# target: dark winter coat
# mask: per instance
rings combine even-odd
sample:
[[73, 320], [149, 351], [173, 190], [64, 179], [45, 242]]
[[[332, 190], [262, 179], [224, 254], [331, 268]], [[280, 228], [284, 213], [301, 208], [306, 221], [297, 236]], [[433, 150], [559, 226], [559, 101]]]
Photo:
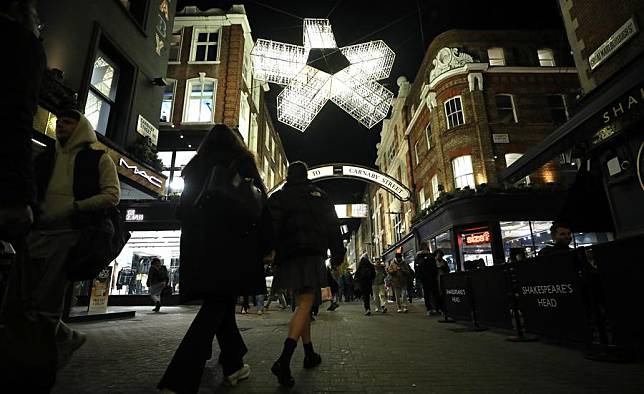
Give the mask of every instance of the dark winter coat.
[[371, 294], [371, 290], [376, 274], [374, 265], [366, 258], [362, 258], [359, 263], [356, 271], [355, 276], [356, 281], [358, 281], [361, 291]]
[[159, 283], [168, 282], [169, 278], [167, 269], [164, 265], [160, 265], [158, 268], [151, 264], [148, 274], [146, 285], [148, 287], [155, 284]]
[[438, 269], [436, 265], [436, 261], [434, 256], [430, 251], [422, 250], [417, 253], [415, 260], [416, 270], [416, 276], [422, 283], [427, 284], [431, 284], [435, 283], [438, 275]]
[[[202, 157], [198, 155], [187, 165], [182, 174], [185, 184], [178, 209], [178, 217], [181, 222], [180, 268], [182, 301], [202, 298], [207, 294], [230, 295], [250, 295], [266, 293], [263, 259], [273, 248], [273, 236], [271, 218], [266, 203], [260, 222], [248, 225], [232, 215], [223, 204], [214, 203], [197, 209], [191, 203], [199, 193], [213, 166], [218, 165], [229, 166], [235, 158], [229, 153], [220, 153], [214, 157]], [[254, 179], [256, 185], [262, 189], [261, 180], [253, 157], [249, 155], [239, 161], [238, 170], [241, 176]]]
[[0, 206], [8, 203], [29, 204], [34, 203], [35, 193], [32, 159], [32, 137], [33, 117], [36, 111], [41, 80], [46, 63], [44, 50], [41, 43], [34, 34], [16, 22], [0, 16], [0, 36], [4, 37], [3, 59], [0, 63], [0, 75], [6, 76], [3, 82], [3, 91], [0, 97], [0, 116], [2, 120], [2, 143], [0, 143], [0, 188]]
[[269, 198], [269, 204], [274, 226], [276, 245], [276, 262], [291, 260], [295, 257], [320, 255], [326, 256], [327, 250], [331, 250], [331, 264], [335, 266], [342, 264], [345, 252], [340, 233], [340, 224], [334, 206], [324, 191], [314, 185], [308, 180], [298, 182], [288, 181], [282, 190], [276, 192]]

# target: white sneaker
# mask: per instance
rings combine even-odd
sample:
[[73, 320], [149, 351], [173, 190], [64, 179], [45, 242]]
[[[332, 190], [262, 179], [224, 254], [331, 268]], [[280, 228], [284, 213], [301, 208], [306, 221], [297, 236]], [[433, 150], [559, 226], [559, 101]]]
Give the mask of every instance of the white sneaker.
[[371, 315], [371, 311], [370, 310], [366, 310], [368, 311], [365, 311], [364, 315], [366, 316], [370, 316]]
[[230, 375], [225, 377], [223, 383], [230, 386], [235, 386], [240, 381], [249, 378], [250, 374], [250, 367], [248, 364], [244, 364], [242, 368]]
[[375, 308], [375, 312], [380, 312], [379, 308]]
[[408, 313], [408, 309], [406, 307], [404, 308], [403, 309], [403, 313]]
[[401, 313], [402, 311], [402, 309], [397, 309], [397, 313]]
[[263, 314], [263, 310], [258, 310], [257, 313], [258, 315], [262, 315]]

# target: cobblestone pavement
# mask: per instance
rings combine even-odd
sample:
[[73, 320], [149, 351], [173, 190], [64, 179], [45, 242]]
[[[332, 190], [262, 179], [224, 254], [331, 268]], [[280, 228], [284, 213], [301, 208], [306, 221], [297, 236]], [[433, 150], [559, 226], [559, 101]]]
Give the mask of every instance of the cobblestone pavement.
[[[480, 332], [455, 332], [459, 325], [438, 323], [439, 317], [426, 317], [420, 303], [414, 302], [408, 314], [389, 313], [364, 316], [360, 303], [343, 304], [334, 312], [322, 311], [313, 325], [313, 344], [323, 358], [323, 363], [314, 370], [302, 370], [303, 350], [300, 343], [293, 358], [292, 368], [296, 386], [292, 390], [280, 389], [269, 368], [279, 354], [286, 332], [290, 312], [272, 310], [261, 316], [255, 314], [237, 315], [238, 324], [249, 350], [245, 360], [252, 368], [251, 378], [234, 388], [221, 387], [222, 373], [217, 363], [218, 348], [215, 340], [213, 360], [208, 363], [203, 376], [200, 393], [223, 392], [250, 393], [277, 393], [290, 391], [294, 393], [507, 393], [611, 393], [644, 392], [644, 364], [612, 364], [585, 360], [579, 350], [540, 342], [516, 343], [505, 341], [506, 333], [488, 331]], [[60, 373], [54, 393], [154, 393], [158, 381], [198, 308], [199, 307], [166, 307], [156, 314], [147, 307], [137, 307], [136, 317], [132, 319], [75, 324], [71, 326], [88, 334], [88, 341]]]

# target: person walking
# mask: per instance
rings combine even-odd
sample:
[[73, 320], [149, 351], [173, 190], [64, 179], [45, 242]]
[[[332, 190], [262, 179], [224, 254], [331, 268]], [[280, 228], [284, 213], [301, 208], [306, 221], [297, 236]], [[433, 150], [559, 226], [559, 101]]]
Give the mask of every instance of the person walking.
[[375, 311], [385, 313], [387, 312], [387, 296], [385, 286], [385, 278], [387, 275], [384, 264], [381, 259], [377, 259], [375, 266], [375, 274], [373, 283], [372, 288], [372, 292], [374, 296], [374, 302], [378, 303]]
[[271, 371], [277, 378], [280, 385], [290, 387], [295, 384], [290, 368], [290, 362], [298, 341], [301, 337], [305, 354], [303, 368], [313, 368], [321, 363], [321, 356], [314, 352], [310, 329], [311, 319], [311, 311], [317, 292], [326, 285], [326, 273], [324, 261], [327, 257], [327, 250], [331, 251], [331, 266], [338, 266], [343, 262], [345, 251], [341, 238], [339, 222], [334, 206], [324, 191], [314, 185], [308, 178], [306, 163], [295, 161], [288, 166], [286, 185], [270, 197], [269, 204], [274, 222], [276, 245], [276, 254], [275, 261], [282, 286], [292, 289], [296, 298], [297, 307], [289, 323], [288, 335], [284, 342], [281, 354], [271, 367]]
[[56, 145], [36, 157], [34, 164], [37, 194], [37, 205], [34, 227], [27, 237], [27, 243], [31, 264], [25, 267], [22, 277], [27, 282], [20, 284], [31, 291], [31, 300], [36, 310], [49, 316], [55, 326], [59, 368], [68, 362], [74, 352], [86, 342], [86, 335], [70, 328], [61, 319], [64, 308], [65, 292], [70, 288], [66, 270], [70, 253], [80, 238], [82, 232], [106, 219], [108, 209], [116, 207], [120, 198], [120, 186], [115, 164], [106, 152], [92, 149], [90, 145], [98, 141], [90, 121], [78, 111], [70, 109], [58, 113], [56, 124]]
[[[197, 153], [184, 169], [182, 173], [185, 183], [177, 211], [182, 230], [180, 243], [181, 303], [203, 299], [202, 305], [177, 349], [157, 387], [166, 392], [197, 393], [206, 361], [212, 357], [212, 342], [216, 335], [221, 353], [219, 358], [224, 374], [224, 384], [233, 386], [250, 376], [250, 366], [242, 361], [247, 350], [235, 320], [235, 306], [238, 295], [265, 293], [263, 262], [270, 262], [273, 246], [272, 223], [266, 200], [266, 191], [256, 166], [253, 154], [248, 150], [239, 133], [223, 124], [216, 124], [198, 147]], [[227, 172], [235, 172], [234, 177], [244, 179], [250, 191], [245, 193], [215, 193], [208, 185], [227, 182]], [[249, 194], [254, 195], [243, 202], [237, 200]], [[220, 180], [214, 179], [221, 174]]]
[[345, 302], [349, 302], [353, 301], [354, 293], [354, 279], [350, 268], [347, 268], [345, 272], [342, 276], [342, 280], [343, 290]]
[[421, 250], [417, 253], [415, 260], [416, 268], [416, 278], [420, 280], [421, 282], [426, 310], [426, 314], [429, 316], [435, 313], [439, 313], [442, 309], [440, 302], [440, 297], [438, 289], [438, 269], [436, 265], [436, 261], [434, 255], [430, 252], [428, 242], [421, 242], [420, 247]]
[[168, 285], [169, 279], [167, 268], [161, 262], [159, 258], [156, 257], [151, 260], [151, 265], [148, 274], [146, 285], [149, 289], [149, 294], [155, 304], [153, 311], [155, 312], [159, 312], [162, 305], [161, 298], [163, 289]]
[[355, 279], [359, 284], [360, 289], [366, 316], [371, 315], [370, 300], [372, 292], [372, 285], [373, 285], [376, 273], [373, 265], [369, 259], [366, 253], [360, 259], [355, 275]]
[[391, 261], [387, 270], [392, 275], [392, 285], [398, 309], [397, 310], [398, 313], [408, 313], [406, 291], [408, 283], [409, 273], [410, 270], [408, 265], [404, 260], [401, 253], [395, 253], [395, 259]]
[[332, 297], [330, 305], [327, 309], [327, 311], [333, 311], [339, 307], [339, 289], [340, 287], [337, 280], [337, 275], [338, 271], [337, 268], [332, 269], [330, 266], [327, 266], [327, 282], [331, 290]]
[[[32, 309], [27, 301], [29, 296], [27, 289], [20, 287], [18, 278], [22, 269], [31, 264], [27, 254], [26, 236], [33, 222], [36, 198], [33, 159], [33, 144], [32, 140], [33, 120], [36, 113], [42, 76], [46, 68], [46, 56], [40, 38], [38, 13], [35, 0], [8, 0], [0, 2], [0, 35], [5, 38], [3, 48], [3, 59], [0, 63], [0, 74], [6, 76], [0, 101], [2, 141], [0, 145], [0, 196], [0, 239], [10, 243], [16, 252], [9, 274], [10, 282], [5, 290], [0, 284], [0, 289], [5, 295], [0, 304], [0, 336], [0, 376], [6, 377], [2, 380], [5, 387], [19, 387], [26, 392], [48, 391], [54, 385], [56, 372], [56, 352], [53, 326], [46, 329], [47, 335], [33, 335], [22, 323], [35, 324], [34, 314], [39, 313]], [[49, 322], [47, 316], [38, 316], [38, 320]]]

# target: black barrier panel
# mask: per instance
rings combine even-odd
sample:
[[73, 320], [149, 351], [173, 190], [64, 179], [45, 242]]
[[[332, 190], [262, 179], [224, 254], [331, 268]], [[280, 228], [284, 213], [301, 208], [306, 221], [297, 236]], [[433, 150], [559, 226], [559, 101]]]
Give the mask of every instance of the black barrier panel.
[[584, 250], [580, 250], [576, 252], [560, 253], [528, 260], [528, 261], [515, 264], [514, 270], [519, 307], [523, 315], [526, 331], [558, 339], [564, 339], [573, 341], [586, 342], [590, 341], [590, 332], [578, 269], [577, 255]]
[[451, 317], [458, 320], [472, 320], [472, 303], [469, 285], [468, 273], [464, 272], [454, 272], [456, 273], [445, 274], [440, 276], [441, 282], [441, 287], [447, 316]]
[[594, 300], [604, 307], [614, 336], [613, 342], [618, 346], [636, 349], [644, 349], [644, 316], [641, 311], [644, 298], [643, 282], [644, 278], [644, 258], [641, 250], [644, 243], [644, 237], [640, 236], [599, 245], [593, 246], [591, 257], [596, 264], [598, 272], [590, 271], [589, 275]]
[[486, 326], [509, 329], [513, 328], [510, 302], [509, 297], [510, 290], [507, 281], [506, 265], [499, 265], [476, 270], [469, 271], [470, 278], [471, 294], [474, 301], [474, 306], [478, 322]]

